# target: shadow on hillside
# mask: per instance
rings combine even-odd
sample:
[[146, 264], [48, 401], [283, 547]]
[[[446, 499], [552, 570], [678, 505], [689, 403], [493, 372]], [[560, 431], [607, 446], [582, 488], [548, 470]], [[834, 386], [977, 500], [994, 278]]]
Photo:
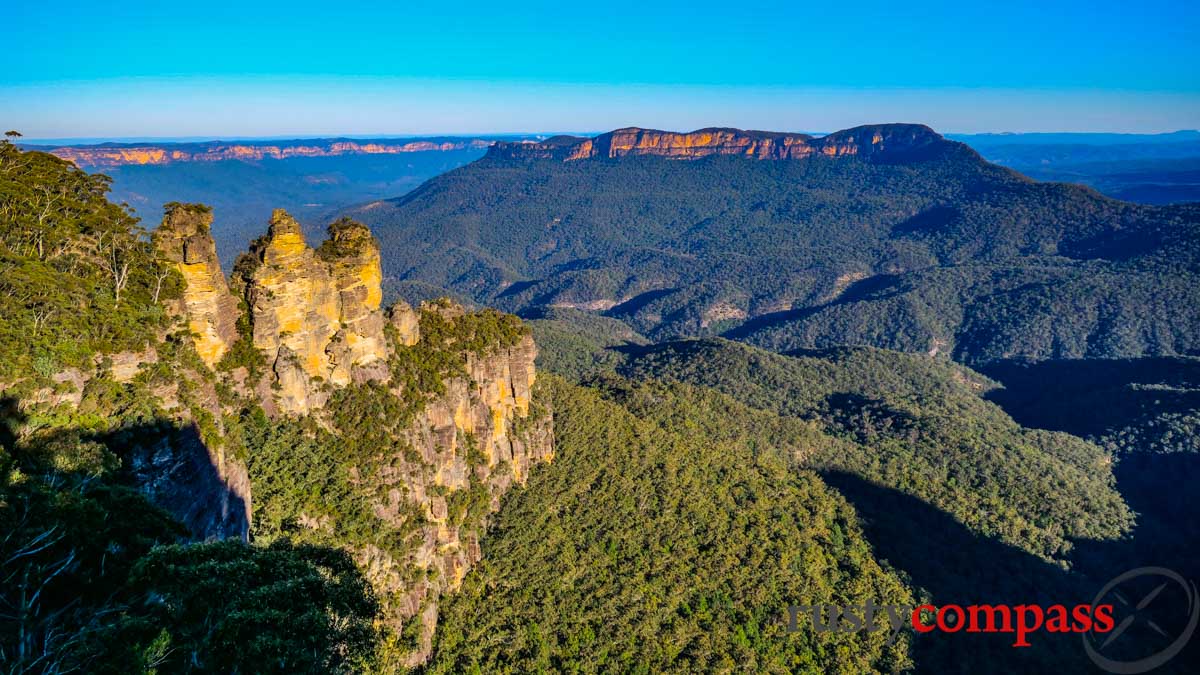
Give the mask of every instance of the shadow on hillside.
[[[1109, 580], [1128, 570], [1147, 565], [1162, 565], [1189, 577], [1188, 555], [1194, 563], [1195, 542], [1176, 541], [1176, 550], [1165, 550], [1157, 523], [1141, 524], [1132, 539], [1104, 542], [1078, 542], [1076, 571], [1069, 572], [1005, 543], [976, 534], [948, 514], [912, 496], [844, 472], [825, 472], [821, 476], [853, 505], [863, 520], [865, 532], [878, 557], [909, 576], [913, 584], [928, 591], [932, 604], [1038, 604], [1042, 606], [1090, 604]], [[915, 638], [913, 653], [918, 672], [979, 672], [983, 673], [1042, 672], [1100, 672], [1088, 658], [1079, 635], [1038, 632], [1030, 638], [1031, 648], [1012, 648], [1013, 635], [953, 634], [933, 633]], [[1144, 656], [1166, 642], [1139, 620], [1105, 651], [1107, 657], [1128, 660]], [[1181, 633], [1188, 613], [1183, 593], [1167, 594], [1143, 612], [1173, 636]], [[1198, 500], [1194, 493], [1167, 496], [1130, 493], [1131, 501], [1147, 507], [1151, 501], [1164, 502], [1171, 513], [1180, 506], [1194, 507]], [[1192, 672], [1200, 653], [1200, 645], [1195, 639], [1184, 652], [1156, 672]], [[1200, 476], [1200, 463], [1176, 458], [1162, 469], [1184, 471], [1189, 478]], [[1140, 591], [1126, 589], [1145, 598], [1154, 580], [1143, 580]], [[1118, 606], [1113, 611], [1118, 620], [1130, 614]]]
[[532, 279], [513, 282], [496, 296], [498, 299], [502, 298], [506, 298], [519, 295], [530, 289], [535, 287], [543, 281], [543, 279]]
[[904, 221], [892, 226], [892, 235], [906, 235], [910, 234], [925, 235], [935, 235], [947, 229], [959, 216], [958, 210], [953, 207], [944, 205], [935, 205], [920, 212]]
[[[1035, 603], [1044, 606], [1089, 602], [1100, 587], [1015, 547], [974, 533], [948, 514], [912, 496], [844, 472], [824, 472], [822, 478], [845, 497], [859, 513], [876, 555], [907, 575], [914, 585], [929, 592], [928, 601], [936, 605], [1006, 604], [1011, 606]], [[1031, 637], [1029, 648], [1013, 649], [1013, 634], [946, 634], [937, 632], [915, 638], [913, 653], [918, 672], [1028, 673], [1039, 672], [1088, 672], [1089, 664], [1078, 635], [1054, 635], [1040, 632]]]
[[0, 449], [10, 453], [14, 450], [16, 439], [15, 431], [24, 420], [24, 416], [20, 412], [17, 398], [3, 395], [0, 399]]
[[821, 304], [758, 315], [721, 334], [721, 337], [733, 340], [745, 339], [758, 331], [805, 319], [827, 309], [840, 305], [849, 304], [865, 300], [882, 301], [900, 294], [904, 291], [899, 287], [900, 276], [891, 274], [879, 274], [852, 283], [833, 299]]
[[635, 314], [656, 300], [666, 297], [680, 290], [679, 288], [668, 288], [648, 291], [644, 292], [616, 305], [604, 312], [604, 316], [615, 317], [626, 316]]
[[[1117, 489], [1136, 517], [1135, 527], [1129, 536], [1118, 541], [1077, 540], [1072, 557], [1073, 568], [1093, 579], [1107, 580], [1133, 569], [1150, 566], [1168, 568], [1195, 584], [1200, 584], [1200, 520], [1195, 516], [1200, 510], [1200, 492], [1197, 487], [1200, 476], [1200, 454], [1179, 452], [1168, 454], [1151, 453], [1128, 455], [1119, 459], [1113, 469]], [[1188, 608], [1177, 606], [1185, 599], [1172, 584], [1172, 595], [1163, 607], [1161, 601], [1150, 609], [1154, 621], [1172, 636], [1181, 633], [1181, 625], [1188, 614]], [[1152, 672], [1200, 673], [1200, 635], [1194, 635], [1189, 644], [1167, 667]], [[1142, 633], [1148, 644], [1161, 644], [1160, 636]]]
[[999, 405], [1023, 426], [1062, 431], [1085, 437], [1100, 434], [1132, 424], [1144, 415], [1200, 409], [1200, 358], [1152, 357], [1135, 359], [1101, 360], [1094, 359], [1060, 360], [1031, 363], [1020, 361], [1000, 361], [975, 368], [1004, 386], [990, 392], [985, 397]]
[[1131, 455], [1122, 458], [1113, 466], [1117, 489], [1136, 516], [1136, 525], [1129, 539], [1118, 542], [1079, 541], [1073, 558], [1076, 568], [1093, 576], [1110, 576], [1137, 566], [1153, 565], [1164, 566], [1200, 583], [1200, 520], [1195, 515], [1200, 512], [1200, 454], [1189, 453]]
[[[13, 398], [0, 399], [0, 439], [20, 470], [18, 481], [0, 484], [0, 658], [5, 673], [97, 672], [112, 673], [143, 672], [150, 657], [158, 672], [350, 672], [351, 659], [370, 653], [377, 638], [376, 621], [383, 619], [369, 583], [346, 550], [277, 540], [269, 546], [249, 546], [235, 538], [198, 545], [181, 545], [188, 539], [204, 539], [204, 532], [189, 532], [159, 506], [185, 521], [244, 526], [244, 521], [206, 514], [216, 488], [234, 512], [245, 507], [239, 496], [219, 479], [216, 469], [198, 454], [196, 428], [156, 422], [129, 426], [113, 433], [97, 434], [78, 429], [29, 430], [28, 420]], [[137, 456], [149, 453], [172, 468], [167, 472], [138, 474]], [[112, 469], [118, 454], [127, 459], [122, 469]], [[9, 479], [8, 466], [0, 466], [0, 482]]]
[[108, 441], [120, 446], [126, 472], [152, 501], [172, 514], [183, 523], [197, 540], [236, 539], [248, 542], [250, 523], [249, 480], [240, 467], [226, 467], [224, 476], [214, 451], [206, 446], [195, 423], [182, 426], [173, 426], [156, 436], [142, 436], [137, 429], [126, 438], [120, 432]]
[[[1179, 452], [1130, 454], [1118, 458], [1113, 469], [1117, 490], [1136, 516], [1135, 529], [1124, 538], [1113, 541], [1075, 540], [1070, 574], [1020, 550], [972, 533], [953, 517], [913, 497], [845, 473], [825, 474], [826, 481], [845, 495], [866, 521], [867, 534], [879, 556], [911, 576], [913, 583], [929, 591], [933, 601], [1090, 602], [1107, 581], [1127, 571], [1146, 566], [1166, 567], [1193, 581], [1200, 581], [1200, 496], [1200, 453]], [[994, 363], [978, 369], [1004, 386], [985, 395], [1024, 426], [1062, 431], [1085, 437], [1099, 435], [1140, 423], [1164, 412], [1188, 412], [1200, 409], [1200, 360], [1184, 358], [1146, 358], [1142, 359]], [[1085, 657], [1077, 637], [1040, 648], [1020, 650], [990, 647], [976, 654], [974, 636], [947, 641], [939, 638], [917, 640], [915, 654], [920, 671], [961, 670], [953, 664], [969, 663], [985, 672], [1045, 672], [1050, 664], [1069, 672], [1095, 668]], [[1188, 615], [1183, 591], [1145, 611], [1170, 634]], [[1140, 623], [1109, 649], [1132, 659], [1163, 640]], [[1184, 651], [1158, 672], [1200, 672], [1200, 638], [1194, 638]]]
[[0, 444], [25, 474], [84, 479], [102, 474], [108, 474], [138, 490], [152, 502], [179, 520], [196, 540], [237, 539], [248, 541], [249, 527], [248, 480], [229, 480], [223, 476], [216, 455], [205, 444], [196, 425], [162, 419], [122, 426], [107, 433], [68, 427], [31, 431], [21, 429], [27, 420], [18, 399], [7, 396], [0, 399]]

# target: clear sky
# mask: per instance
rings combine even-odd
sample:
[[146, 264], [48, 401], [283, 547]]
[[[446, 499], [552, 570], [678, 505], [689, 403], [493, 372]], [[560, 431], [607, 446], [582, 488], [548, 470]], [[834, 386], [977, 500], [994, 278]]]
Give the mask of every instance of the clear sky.
[[18, 0], [4, 9], [0, 50], [0, 125], [33, 137], [230, 136], [595, 131], [630, 125], [686, 130], [709, 125], [821, 132], [869, 122], [925, 122], [944, 132], [1013, 131], [1162, 131], [1200, 127], [1200, 0], [945, 2], [635, 2], [330, 2], [121, 2]]

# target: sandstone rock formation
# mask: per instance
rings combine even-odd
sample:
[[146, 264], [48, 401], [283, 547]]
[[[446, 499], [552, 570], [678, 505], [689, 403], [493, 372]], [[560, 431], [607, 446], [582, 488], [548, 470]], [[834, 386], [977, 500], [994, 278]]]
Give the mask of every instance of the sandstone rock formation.
[[340, 328], [327, 351], [330, 357], [331, 372], [329, 379], [335, 385], [347, 385], [356, 374], [359, 380], [387, 378], [386, 369], [368, 368], [372, 363], [383, 367], [386, 357], [386, 347], [384, 335], [384, 317], [380, 309], [382, 298], [382, 273], [379, 247], [366, 226], [348, 219], [342, 219], [328, 226], [330, 237], [318, 251], [318, 256], [329, 266], [336, 291], [338, 295]]
[[402, 345], [411, 346], [417, 343], [420, 337], [419, 322], [419, 315], [412, 307], [402, 300], [398, 300], [389, 311], [389, 321], [396, 331], [398, 342]]
[[[407, 429], [397, 447], [410, 447], [416, 454], [399, 453], [378, 478], [384, 495], [376, 507], [376, 516], [397, 524], [415, 505], [425, 522], [407, 558], [398, 560], [373, 547], [356, 552], [360, 563], [381, 596], [398, 598], [386, 607], [399, 627], [416, 620], [421, 626], [416, 648], [407, 655], [408, 667], [422, 663], [430, 653], [440, 595], [457, 590], [469, 568], [481, 559], [480, 538], [484, 535], [479, 525], [463, 524], [464, 515], [450, 509], [450, 502], [472, 490], [485, 489], [491, 512], [498, 508], [501, 496], [513, 485], [524, 483], [533, 465], [553, 459], [552, 423], [548, 411], [530, 410], [537, 348], [528, 335], [515, 345], [485, 356], [469, 356], [466, 376], [446, 382], [446, 393], [428, 404]], [[406, 582], [412, 569], [423, 570], [416, 583]]]
[[857, 127], [819, 138], [809, 135], [721, 128], [710, 128], [684, 133], [634, 128], [623, 128], [591, 138], [560, 136], [539, 143], [517, 142], [497, 142], [489, 151], [489, 156], [507, 159], [549, 158], [564, 161], [644, 155], [660, 156], [675, 159], [695, 159], [716, 155], [738, 155], [763, 160], [799, 159], [816, 155], [839, 157], [850, 156], [873, 157], [886, 153], [915, 152], [943, 138], [924, 125], [885, 124]]
[[210, 229], [213, 218], [210, 210], [194, 205], [173, 204], [169, 206], [160, 227], [153, 233], [153, 241], [160, 256], [171, 262], [182, 275], [185, 283], [183, 306], [177, 311], [186, 317], [189, 329], [196, 335], [195, 349], [210, 368], [219, 362], [237, 338], [236, 320], [239, 314], [238, 301], [231, 294], [218, 260]]
[[[533, 465], [553, 458], [552, 420], [547, 410], [532, 403], [537, 349], [530, 335], [510, 332], [487, 348], [456, 346], [457, 337], [447, 337], [439, 344], [422, 343], [422, 314], [449, 335], [472, 325], [464, 307], [448, 302], [429, 303], [416, 310], [402, 301], [383, 313], [379, 246], [365, 225], [342, 219], [329, 226], [329, 238], [315, 250], [308, 246], [298, 223], [282, 210], [275, 211], [268, 230], [236, 264], [233, 288], [246, 301], [250, 342], [266, 360], [265, 376], [256, 387], [243, 386], [247, 369], [214, 373], [243, 397], [256, 398], [269, 414], [309, 415], [336, 433], [334, 412], [325, 408], [336, 389], [370, 381], [385, 383], [392, 377], [389, 362], [409, 348], [408, 360], [430, 355], [437, 363], [455, 363], [411, 418], [391, 429], [377, 448], [348, 468], [355, 487], [367, 495], [381, 526], [412, 534], [390, 546], [345, 542], [382, 600], [390, 628], [416, 637], [402, 648], [402, 666], [417, 666], [430, 654], [441, 595], [456, 590], [470, 567], [481, 559], [480, 541], [489, 515], [509, 488], [526, 480]], [[249, 479], [243, 466], [226, 458], [220, 447], [208, 448], [193, 428], [136, 455], [133, 468], [147, 493], [187, 522], [198, 537], [245, 537], [251, 520]], [[234, 324], [237, 304], [231, 294], [224, 314], [214, 314], [213, 288], [226, 289], [215, 260], [205, 218], [169, 218], [155, 236], [164, 254], [186, 266], [190, 251], [204, 252], [205, 275], [185, 274], [190, 301], [182, 308], [190, 325], [211, 325], [219, 318]], [[326, 529], [335, 526], [332, 515], [301, 514], [297, 521], [311, 529]], [[213, 390], [204, 400], [217, 406], [213, 382], [204, 381], [189, 389]], [[391, 383], [385, 394], [403, 399], [407, 383]], [[196, 338], [197, 349], [210, 343], [214, 328]], [[221, 334], [225, 350], [238, 336], [228, 331]], [[189, 503], [187, 485], [200, 496]], [[220, 408], [208, 411], [212, 419], [221, 419]]]
[[307, 245], [299, 224], [281, 208], [273, 213], [267, 236], [253, 244], [249, 266], [245, 264], [241, 280], [250, 312], [253, 345], [266, 356], [278, 383], [280, 409], [286, 412], [305, 412], [321, 406], [328, 395], [322, 384], [345, 385], [353, 379], [383, 379], [387, 371], [379, 367], [386, 359], [383, 315], [380, 309], [382, 277], [378, 245], [365, 227], [347, 220], [330, 225], [330, 238], [317, 252]]
[[185, 525], [193, 538], [198, 541], [232, 539], [248, 541], [251, 522], [251, 485], [245, 465], [229, 456], [221, 448], [205, 445], [194, 423], [160, 437], [153, 445], [133, 447], [129, 459], [129, 469], [137, 485], [150, 500], [173, 515]]

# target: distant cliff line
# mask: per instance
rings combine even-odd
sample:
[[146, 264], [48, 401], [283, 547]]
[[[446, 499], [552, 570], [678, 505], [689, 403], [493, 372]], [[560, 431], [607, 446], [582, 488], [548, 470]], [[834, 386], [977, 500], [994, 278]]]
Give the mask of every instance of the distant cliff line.
[[797, 133], [743, 130], [732, 128], [707, 128], [689, 132], [675, 132], [631, 127], [619, 129], [592, 137], [556, 136], [544, 141], [497, 142], [489, 148], [488, 157], [505, 160], [551, 159], [565, 161], [645, 155], [681, 159], [698, 159], [715, 155], [737, 155], [762, 160], [800, 159], [815, 156], [876, 158], [882, 156], [910, 155], [953, 144], [925, 125], [913, 124], [877, 124], [856, 127], [821, 136]]
[[477, 137], [433, 137], [397, 139], [348, 139], [344, 138], [230, 142], [220, 141], [197, 143], [108, 143], [97, 145], [53, 146], [28, 146], [73, 162], [81, 168], [88, 169], [138, 165], [160, 165], [188, 162], [212, 162], [234, 160], [253, 161], [290, 158], [448, 151], [488, 148], [496, 139]]
[[503, 159], [555, 159], [563, 161], [643, 155], [661, 156], [676, 159], [697, 159], [714, 155], [739, 155], [757, 159], [797, 159], [818, 155], [836, 157], [853, 156], [869, 158], [916, 153], [953, 143], [922, 124], [878, 124], [856, 127], [821, 136], [798, 133], [743, 130], [732, 128], [707, 128], [689, 132], [675, 132], [633, 127], [623, 128], [592, 137], [556, 136], [543, 140], [536, 137], [442, 137], [395, 139], [350, 139], [342, 138], [265, 141], [182, 143], [116, 143], [64, 146], [29, 146], [55, 155], [88, 170], [133, 165], [163, 165], [177, 163], [301, 158], [450, 151], [488, 148], [488, 157]]

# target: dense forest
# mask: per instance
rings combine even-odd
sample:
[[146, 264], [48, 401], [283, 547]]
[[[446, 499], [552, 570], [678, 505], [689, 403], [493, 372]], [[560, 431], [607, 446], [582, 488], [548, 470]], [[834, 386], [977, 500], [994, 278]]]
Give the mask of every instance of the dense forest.
[[377, 231], [385, 253], [385, 270], [396, 291], [414, 297], [444, 289], [515, 312], [566, 306], [602, 312], [652, 339], [721, 334], [778, 350], [858, 344], [910, 351], [938, 351], [974, 365], [998, 358], [1103, 358], [1194, 353], [1200, 347], [1197, 273], [1200, 212], [1194, 205], [1155, 207], [1119, 202], [1080, 186], [1036, 182], [986, 161], [964, 144], [940, 139], [920, 153], [867, 159], [813, 156], [800, 160], [757, 161], [723, 155], [687, 161], [644, 155], [574, 161], [492, 155], [433, 179], [408, 195], [350, 211]]
[[[578, 646], [563, 635], [544, 636], [538, 648], [505, 630], [557, 609], [565, 596], [554, 575], [522, 568], [519, 586], [505, 582], [518, 560], [537, 560], [567, 544], [529, 534], [549, 528], [546, 513], [530, 507], [576, 494], [563, 486], [565, 472], [587, 477], [599, 470], [593, 452], [611, 441], [626, 413], [664, 433], [703, 439], [729, 453], [767, 453], [799, 476], [813, 475], [852, 506], [874, 557], [903, 579], [913, 596], [937, 602], [1086, 601], [1109, 579], [1126, 570], [1153, 562], [1196, 577], [1195, 493], [1187, 486], [1199, 476], [1195, 360], [1022, 363], [995, 368], [988, 376], [925, 356], [858, 347], [779, 354], [724, 340], [685, 341], [648, 346], [594, 322], [576, 330], [559, 314], [532, 322], [548, 368], [584, 385], [555, 384], [560, 456], [545, 472], [549, 486], [536, 480], [504, 506], [495, 535], [485, 542], [485, 565], [474, 578], [481, 587], [454, 600], [448, 609], [449, 622], [434, 663], [443, 668], [574, 668], [581, 672], [604, 670], [614, 656], [574, 658]], [[1084, 672], [1090, 667], [1076, 639], [1051, 639], [1023, 651], [989, 638], [929, 639], [917, 635], [909, 650], [917, 672], [943, 672], [968, 665], [978, 672]], [[553, 509], [553, 528], [568, 519], [588, 531], [606, 532], [650, 516], [621, 514], [610, 523], [592, 509]], [[607, 404], [589, 419], [586, 435], [568, 433], [570, 417], [587, 409], [578, 399], [586, 393]], [[692, 494], [674, 485], [672, 475], [641, 471], [629, 479], [656, 481], [655, 495]], [[737, 584], [701, 555], [694, 564], [709, 583]], [[1163, 672], [1190, 672], [1197, 656], [1194, 646]], [[599, 634], [621, 636], [638, 629], [626, 621]], [[768, 671], [781, 662], [757, 650], [752, 657]], [[625, 560], [625, 574], [633, 575], [652, 563]], [[726, 493], [728, 472], [712, 482], [717, 497]], [[467, 617], [496, 616], [477, 631]], [[1162, 608], [1156, 618], [1164, 626], [1179, 618]], [[570, 566], [584, 576], [592, 565]], [[669, 625], [676, 626], [688, 616], [682, 611]], [[639, 614], [639, 623], [663, 620]], [[592, 479], [591, 495], [604, 484]]]
[[[0, 144], [0, 261], [5, 305], [0, 331], [0, 660], [4, 673], [133, 672], [396, 672], [419, 637], [410, 621], [397, 633], [393, 596], [381, 593], [355, 556], [367, 546], [396, 558], [400, 570], [428, 581], [434, 570], [409, 570], [404, 563], [420, 543], [413, 535], [429, 525], [421, 513], [402, 513], [391, 528], [377, 515], [378, 492], [387, 487], [372, 478], [414, 455], [398, 433], [453, 382], [469, 377], [469, 364], [527, 338], [529, 330], [516, 317], [491, 310], [468, 313], [448, 302], [428, 304], [416, 312], [421, 338], [403, 342], [389, 326], [388, 375], [395, 389], [364, 381], [334, 391], [325, 409], [302, 415], [269, 417], [251, 390], [269, 375], [270, 366], [250, 341], [245, 320], [236, 346], [212, 369], [197, 355], [191, 331], [176, 312], [183, 280], [175, 267], [163, 260], [130, 211], [106, 200], [107, 178], [84, 173], [61, 159]], [[495, 496], [472, 471], [463, 490], [442, 489], [448, 506], [443, 526], [481, 531]], [[241, 467], [254, 492], [253, 524], [242, 540], [229, 524], [248, 503], [226, 498], [239, 472], [215, 473], [228, 466]], [[207, 207], [170, 203], [165, 210], [208, 213]]]
[[[788, 606], [941, 603], [1088, 603], [1108, 579], [1135, 566], [1158, 563], [1198, 579], [1195, 480], [1200, 477], [1200, 361], [1196, 358], [1195, 207], [1160, 209], [1117, 203], [1080, 188], [1034, 184], [951, 143], [914, 164], [825, 159], [758, 163], [726, 156], [686, 163], [650, 158], [572, 163], [482, 161], [434, 180], [381, 214], [421, 213], [429, 227], [380, 231], [396, 291], [423, 295], [440, 288], [521, 311], [521, 318], [494, 310], [468, 311], [445, 299], [416, 308], [419, 338], [406, 340], [388, 323], [387, 386], [368, 380], [328, 388], [324, 411], [290, 416], [270, 415], [249, 392], [274, 376], [240, 320], [236, 345], [210, 369], [172, 308], [186, 288], [129, 210], [107, 200], [108, 179], [6, 143], [0, 150], [0, 659], [5, 672], [941, 672], [1081, 672], [1091, 667], [1077, 635], [1038, 635], [1030, 649], [1013, 649], [1010, 636], [787, 630]], [[470, 433], [454, 437], [467, 457], [463, 490], [432, 484], [444, 514], [403, 507], [389, 520], [377, 515], [398, 474], [425, 462], [403, 433], [486, 357], [528, 342], [531, 330], [539, 354], [530, 412], [510, 430], [515, 439], [552, 420], [553, 456], [503, 495], [483, 478], [486, 461]], [[163, 501], [154, 463], [197, 445], [243, 466], [255, 499], [245, 538], [203, 541]], [[453, 527], [480, 552], [474, 567], [442, 580], [434, 567], [396, 565], [384, 593], [376, 582], [385, 556], [403, 561], [423, 550], [422, 532]], [[419, 622], [394, 623], [409, 588], [442, 589], [426, 660], [406, 660], [424, 639]], [[1159, 672], [1195, 672], [1195, 645]], [[248, 257], [234, 269], [234, 284], [245, 283], [257, 263]], [[1115, 655], [1154, 637], [1138, 626]], [[192, 511], [216, 508], [203, 495], [183, 494]], [[1156, 625], [1175, 627], [1169, 609], [1151, 609]], [[626, 298], [603, 311], [589, 301]]]
[[[785, 634], [782, 613], [788, 604], [854, 604], [869, 596], [900, 605], [911, 601], [910, 591], [875, 560], [851, 510], [813, 471], [794, 471], [785, 454], [755, 442], [745, 429], [720, 425], [684, 394], [640, 390], [612, 382], [614, 388], [584, 389], [556, 379], [550, 383], [561, 457], [504, 508], [487, 543], [484, 565], [454, 601], [441, 629], [430, 672], [686, 672], [725, 671], [841, 673], [899, 669], [909, 664], [904, 642], [888, 646], [886, 632]], [[796, 440], [820, 444], [817, 432], [805, 428]], [[624, 396], [640, 399], [623, 405]]]

